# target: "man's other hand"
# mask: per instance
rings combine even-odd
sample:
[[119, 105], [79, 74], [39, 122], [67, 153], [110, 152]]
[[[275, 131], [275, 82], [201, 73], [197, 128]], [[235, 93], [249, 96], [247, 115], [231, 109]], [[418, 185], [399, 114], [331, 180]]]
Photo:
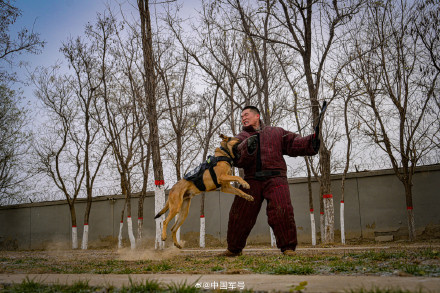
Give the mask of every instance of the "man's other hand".
[[247, 150], [249, 154], [251, 154], [257, 149], [258, 143], [258, 135], [252, 135], [254, 136], [250, 136], [247, 140]]

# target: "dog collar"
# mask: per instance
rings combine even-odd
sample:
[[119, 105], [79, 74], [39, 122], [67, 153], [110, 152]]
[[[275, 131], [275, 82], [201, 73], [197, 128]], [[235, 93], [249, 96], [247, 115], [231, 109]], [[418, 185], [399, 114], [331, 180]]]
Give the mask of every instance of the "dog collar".
[[228, 150], [221, 146], [220, 145], [220, 149], [225, 152], [226, 152], [227, 155], [232, 159], [233, 158], [231, 154], [230, 154]]

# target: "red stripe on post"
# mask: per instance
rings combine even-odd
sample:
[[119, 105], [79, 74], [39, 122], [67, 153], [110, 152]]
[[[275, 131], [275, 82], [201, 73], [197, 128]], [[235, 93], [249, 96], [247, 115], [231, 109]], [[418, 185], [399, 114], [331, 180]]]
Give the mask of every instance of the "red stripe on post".
[[332, 198], [332, 194], [325, 194], [324, 193], [323, 198]]
[[314, 211], [314, 209], [310, 209], [310, 212], [313, 213]]
[[127, 218], [131, 218], [131, 216], [127, 216]]
[[407, 207], [407, 210], [413, 210], [413, 208], [414, 207], [411, 206]]
[[321, 215], [324, 215], [324, 212], [320, 212]]
[[72, 228], [76, 228], [78, 226], [74, 225], [73, 224]]
[[343, 199], [342, 201], [341, 199], [341, 203], [344, 203]]
[[201, 214], [200, 218], [204, 218], [206, 216], [202, 215]]
[[164, 180], [155, 180], [155, 185], [157, 186], [164, 185]]
[[84, 226], [88, 226], [88, 223], [85, 223]]
[[139, 217], [138, 220], [143, 220], [143, 218], [141, 217]]

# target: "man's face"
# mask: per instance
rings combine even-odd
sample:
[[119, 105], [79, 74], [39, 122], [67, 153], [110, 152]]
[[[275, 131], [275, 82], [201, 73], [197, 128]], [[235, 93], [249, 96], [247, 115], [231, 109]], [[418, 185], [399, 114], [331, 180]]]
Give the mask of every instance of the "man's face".
[[246, 109], [242, 112], [241, 117], [243, 126], [254, 126], [252, 127], [257, 128], [259, 127], [259, 123], [260, 115], [252, 111], [250, 110], [252, 109]]

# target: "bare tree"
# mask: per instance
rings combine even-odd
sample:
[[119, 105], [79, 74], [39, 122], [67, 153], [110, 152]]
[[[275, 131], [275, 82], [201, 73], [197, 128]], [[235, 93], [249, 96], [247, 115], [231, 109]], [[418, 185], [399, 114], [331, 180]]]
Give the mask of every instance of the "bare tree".
[[[151, 159], [151, 143], [148, 131], [148, 110], [146, 107], [145, 93], [142, 72], [144, 67], [142, 60], [142, 39], [139, 30], [139, 26], [128, 20], [121, 8], [121, 13], [123, 20], [115, 30], [117, 41], [115, 50], [111, 51], [119, 69], [116, 72], [115, 80], [119, 91], [121, 92], [121, 96], [126, 96], [126, 101], [130, 103], [123, 111], [129, 110], [137, 129], [136, 136], [137, 142], [132, 142], [137, 145], [135, 154], [137, 158], [133, 167], [136, 167], [136, 172], [132, 171], [131, 174], [138, 173], [135, 182], [141, 182], [135, 185], [139, 188], [138, 213], [138, 222], [137, 241], [141, 241], [143, 237], [143, 223], [144, 219], [143, 214], [144, 200], [147, 193], [149, 173], [149, 167]], [[120, 245], [122, 240], [122, 223], [121, 221], [120, 232]], [[109, 14], [116, 18], [111, 9], [108, 9]]]
[[120, 76], [119, 72], [114, 72], [114, 63], [116, 63], [117, 57], [112, 60], [106, 60], [111, 58], [109, 53], [112, 36], [116, 30], [114, 17], [105, 19], [98, 17], [95, 34], [96, 42], [100, 44], [101, 52], [101, 68], [103, 80], [99, 96], [102, 98], [105, 111], [104, 118], [101, 117], [97, 122], [102, 124], [107, 141], [111, 146], [117, 169], [120, 176], [120, 187], [125, 200], [121, 213], [121, 223], [119, 233], [119, 238], [118, 247], [122, 248], [122, 229], [125, 209], [127, 209], [127, 222], [129, 238], [132, 250], [136, 247], [135, 239], [133, 231], [131, 215], [131, 204], [132, 184], [131, 175], [134, 161], [134, 157], [137, 150], [135, 143], [139, 131], [133, 117], [134, 112], [132, 102], [132, 98], [126, 96], [125, 92], [116, 86], [115, 82]]
[[[293, 67], [295, 67], [291, 65], [295, 62], [295, 58], [286, 54], [276, 54], [277, 60], [282, 70], [284, 77], [288, 84], [288, 87], [293, 94], [294, 98], [292, 107], [290, 110], [288, 105], [285, 105], [287, 111], [294, 114], [298, 134], [302, 136], [305, 128], [300, 118], [300, 117], [303, 112], [305, 117], [307, 113], [300, 109], [302, 108], [307, 108], [299, 105], [304, 98], [299, 98], [298, 91], [300, 87], [300, 82], [303, 76], [296, 76], [291, 72]], [[309, 209], [310, 213], [312, 245], [316, 245], [316, 228], [314, 212], [313, 196], [312, 187], [311, 177], [312, 175], [311, 164], [309, 159], [305, 157], [304, 160], [306, 166], [306, 170], [308, 186]]]
[[15, 1], [6, 0], [0, 2], [0, 113], [0, 204], [19, 202], [23, 200], [21, 197], [25, 192], [25, 182], [34, 175], [23, 167], [28, 165], [25, 160], [31, 144], [31, 132], [25, 129], [28, 123], [28, 116], [29, 112], [23, 104], [19, 92], [12, 89], [13, 82], [17, 81], [14, 70], [15, 70], [19, 59], [19, 55], [27, 53], [34, 54], [39, 54], [44, 46], [45, 42], [41, 40], [39, 34], [28, 28], [23, 28], [15, 35], [10, 34], [10, 28], [21, 15], [22, 11], [13, 5]]
[[4, 84], [0, 84], [0, 176], [0, 205], [7, 204], [17, 203], [23, 200], [22, 196], [24, 192], [23, 187], [23, 183], [28, 179], [32, 177], [32, 173], [25, 170], [25, 163], [24, 158], [28, 153], [29, 148], [31, 144], [31, 133], [25, 129], [28, 123], [27, 115], [28, 111], [20, 105], [21, 100], [17, 95], [17, 93]]
[[[287, 46], [300, 54], [301, 58], [307, 86], [309, 99], [312, 110], [313, 125], [317, 124], [319, 113], [319, 99], [322, 79], [327, 59], [332, 47], [337, 43], [339, 38], [338, 29], [349, 21], [358, 11], [363, 2], [362, 0], [345, 3], [343, 7], [339, 6], [340, 2], [334, 1], [331, 3], [309, 0], [300, 2], [291, 0], [279, 0], [281, 7], [281, 13], [274, 13], [274, 17], [278, 20], [278, 24], [286, 28], [289, 33], [286, 37], [277, 36], [281, 38], [272, 41], [280, 43]], [[333, 199], [331, 195], [330, 170], [330, 152], [321, 136], [320, 161], [319, 159], [320, 171], [320, 178], [319, 176], [321, 201], [325, 203], [325, 225], [324, 242], [334, 242], [334, 220]], [[320, 35], [313, 35], [319, 31]]]
[[165, 148], [176, 172], [177, 181], [183, 177], [182, 167], [186, 158], [197, 156], [198, 152], [200, 148], [191, 140], [194, 134], [195, 126], [198, 122], [197, 112], [194, 106], [195, 101], [194, 94], [191, 90], [191, 84], [189, 80], [189, 56], [184, 52], [180, 59], [176, 54], [176, 48], [172, 45], [166, 50], [171, 51], [165, 54], [160, 54], [158, 65], [158, 74], [160, 78], [167, 104], [167, 115], [166, 120], [170, 121], [169, 137], [173, 143], [167, 144]]
[[9, 31], [9, 27], [14, 24], [23, 12], [12, 4], [16, 1], [5, 0], [0, 3], [0, 16], [1, 20], [0, 25], [0, 81], [4, 82], [14, 77], [5, 72], [4, 66], [4, 62], [11, 66], [16, 64], [16, 56], [25, 53], [36, 54], [40, 53], [45, 44], [45, 42], [41, 40], [39, 34], [28, 28], [24, 28], [19, 31], [15, 37], [10, 35]]
[[[87, 197], [87, 203], [84, 218], [84, 226], [82, 244], [82, 249], [87, 249], [88, 245], [88, 239], [89, 219], [93, 195], [93, 187], [102, 165], [103, 160], [107, 153], [109, 145], [102, 142], [102, 132], [100, 126], [95, 122], [96, 116], [96, 110], [100, 110], [96, 107], [96, 100], [99, 89], [102, 83], [102, 76], [101, 67], [97, 59], [96, 53], [99, 52], [95, 44], [88, 44], [79, 38], [75, 39], [71, 39], [62, 45], [61, 51], [64, 55], [73, 71], [72, 77], [69, 80], [76, 101], [81, 112], [80, 117], [80, 124], [84, 131], [83, 144], [83, 154], [85, 173], [85, 190]], [[91, 37], [90, 32], [86, 27], [86, 36]]]
[[420, 45], [422, 41], [417, 34], [412, 33], [412, 21], [416, 12], [416, 5], [405, 1], [397, 3], [390, 1], [370, 3], [367, 11], [369, 21], [364, 30], [356, 39], [353, 53], [356, 61], [351, 67], [351, 74], [362, 83], [365, 90], [365, 99], [360, 102], [369, 107], [359, 113], [362, 120], [362, 130], [381, 149], [386, 153], [397, 177], [404, 185], [408, 222], [409, 239], [414, 240], [416, 236], [414, 220], [412, 190], [414, 171], [420, 160], [438, 146], [438, 122], [438, 112], [428, 110], [433, 106], [440, 72], [435, 70], [430, 74], [425, 74], [424, 70], [420, 71], [420, 67], [424, 68], [429, 64], [434, 68], [433, 64], [429, 63], [430, 53], [426, 51], [426, 47]]
[[78, 249], [77, 224], [77, 220], [75, 206], [76, 199], [80, 193], [85, 176], [85, 172], [83, 156], [83, 144], [81, 140], [79, 125], [75, 124], [78, 117], [78, 105], [74, 99], [72, 91], [69, 85], [68, 77], [59, 74], [56, 67], [49, 69], [41, 69], [35, 72], [32, 79], [36, 87], [35, 94], [43, 104], [45, 109], [52, 119], [48, 125], [45, 125], [46, 132], [46, 136], [41, 136], [38, 144], [34, 146], [38, 159], [37, 164], [39, 172], [42, 172], [51, 178], [55, 185], [64, 195], [68, 203], [70, 212], [72, 229], [72, 249]]
[[[160, 155], [160, 148], [158, 122], [158, 117], [156, 105], [156, 93], [157, 81], [154, 56], [151, 23], [149, 4], [149, 0], [138, 0], [138, 5], [141, 23], [141, 33], [143, 53], [144, 71], [143, 69], [144, 79], [144, 86], [146, 101], [146, 109], [148, 114], [148, 118], [150, 133], [154, 174], [156, 188], [155, 193], [156, 202], [155, 203], [155, 210], [157, 213], [162, 209], [165, 204], [164, 184], [164, 180], [162, 162]], [[162, 230], [163, 216], [156, 220], [156, 238], [155, 247], [163, 249], [164, 245], [163, 241], [161, 240], [160, 231]]]

